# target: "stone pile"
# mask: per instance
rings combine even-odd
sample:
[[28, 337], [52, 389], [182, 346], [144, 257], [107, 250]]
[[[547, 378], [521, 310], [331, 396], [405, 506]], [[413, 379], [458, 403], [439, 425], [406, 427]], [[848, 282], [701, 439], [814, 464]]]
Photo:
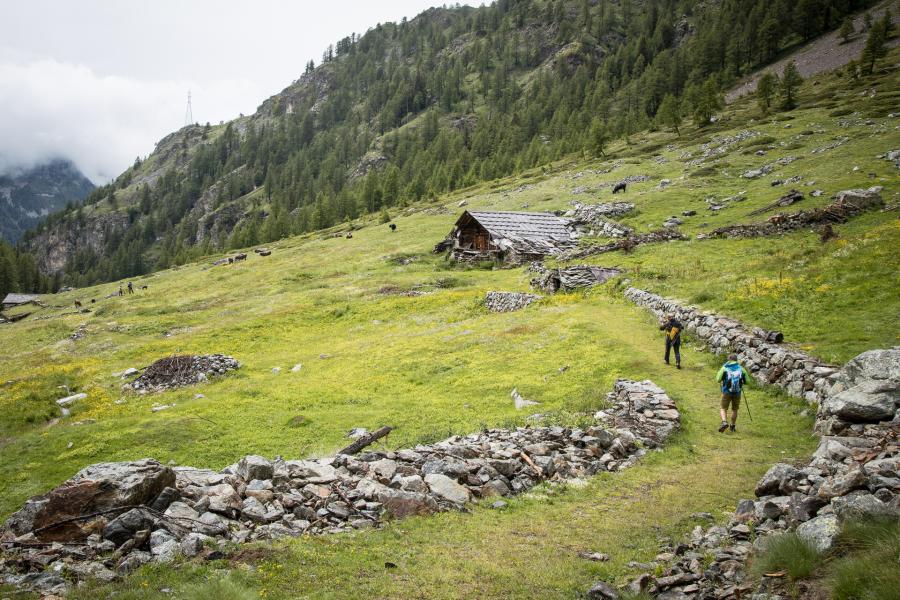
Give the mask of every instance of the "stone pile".
[[[645, 592], [659, 599], [721, 599], [739, 597], [775, 599], [783, 580], [777, 576], [763, 577], [758, 585], [745, 576], [745, 563], [755, 552], [764, 551], [773, 534], [791, 531], [821, 552], [831, 549], [843, 523], [849, 519], [900, 518], [900, 412], [900, 348], [865, 352], [848, 363], [838, 374], [838, 382], [849, 387], [830, 396], [820, 408], [817, 430], [826, 431], [832, 428], [832, 413], [845, 404], [834, 399], [856, 388], [857, 405], [878, 406], [878, 411], [854, 411], [843, 415], [853, 419], [836, 435], [823, 435], [810, 463], [800, 468], [784, 463], [774, 464], [755, 486], [756, 499], [741, 500], [731, 520], [724, 526], [696, 527], [686, 541], [665, 547], [657, 559], [657, 577], [645, 572], [630, 583], [628, 592]], [[588, 598], [618, 598], [618, 591], [602, 582], [588, 593]], [[711, 563], [704, 562], [707, 556], [714, 557]]]
[[623, 272], [619, 269], [602, 267], [590, 265], [578, 265], [549, 269], [545, 267], [540, 263], [534, 263], [529, 269], [537, 274], [531, 281], [531, 286], [536, 289], [542, 290], [548, 293], [554, 293], [558, 291], [568, 292], [578, 288], [589, 287], [604, 283], [611, 278]]
[[632, 229], [609, 219], [625, 215], [634, 209], [634, 203], [616, 202], [587, 205], [573, 202], [574, 209], [567, 211], [561, 215], [567, 220], [567, 226], [575, 235], [581, 235], [615, 237], [624, 237], [633, 233]]
[[879, 185], [868, 189], [855, 189], [842, 191], [834, 196], [836, 201], [824, 207], [786, 214], [782, 213], [774, 215], [762, 223], [734, 225], [718, 228], [708, 233], [698, 234], [697, 239], [728, 238], [744, 238], [779, 235], [800, 229], [845, 222], [849, 219], [883, 204], [880, 193], [883, 188]]
[[658, 243], [685, 239], [684, 235], [675, 228], [665, 228], [665, 229], [634, 235], [629, 235], [616, 241], [601, 245], [592, 245], [584, 246], [562, 252], [557, 259], [561, 261], [577, 259], [599, 254], [621, 250], [628, 251], [639, 245], [647, 243]]
[[614, 218], [621, 217], [635, 209], [634, 203], [624, 202], [614, 202], [595, 204], [584, 204], [577, 202], [573, 202], [574, 209], [566, 212], [563, 216], [578, 221], [591, 222], [598, 218]]
[[237, 369], [241, 366], [237, 360], [232, 357], [219, 354], [193, 356], [189, 355], [171, 356], [158, 360], [146, 368], [141, 375], [132, 382], [125, 385], [129, 388], [143, 392], [147, 391], [159, 392], [205, 381], [212, 377], [222, 375], [229, 371]]
[[579, 430], [557, 426], [488, 430], [399, 451], [377, 451], [302, 460], [269, 459], [251, 455], [219, 472], [188, 467], [170, 468], [150, 459], [127, 463], [106, 463], [90, 466], [56, 489], [30, 500], [4, 524], [0, 534], [0, 581], [13, 585], [57, 592], [65, 588], [65, 578], [110, 580], [149, 561], [168, 562], [179, 556], [222, 557], [214, 548], [218, 541], [243, 542], [309, 534], [325, 534], [375, 526], [388, 519], [462, 508], [470, 500], [484, 500], [502, 506], [500, 497], [522, 493], [543, 481], [557, 482], [628, 468], [650, 449], [659, 447], [680, 424], [679, 410], [663, 390], [651, 382], [619, 381], [608, 396], [610, 407], [594, 414], [594, 425]]
[[720, 354], [736, 353], [741, 363], [760, 383], [777, 385], [793, 396], [803, 398], [810, 403], [821, 402], [838, 382], [837, 368], [821, 363], [816, 359], [802, 352], [768, 340], [770, 333], [760, 329], [745, 328], [739, 321], [689, 306], [683, 306], [672, 300], [630, 286], [623, 294], [635, 304], [650, 309], [659, 319], [671, 313], [681, 322], [685, 330], [694, 335], [714, 352]]
[[491, 312], [496, 312], [500, 313], [517, 311], [523, 309], [532, 303], [543, 298], [537, 295], [519, 292], [506, 292], [490, 291], [486, 293], [485, 302], [485, 307]]

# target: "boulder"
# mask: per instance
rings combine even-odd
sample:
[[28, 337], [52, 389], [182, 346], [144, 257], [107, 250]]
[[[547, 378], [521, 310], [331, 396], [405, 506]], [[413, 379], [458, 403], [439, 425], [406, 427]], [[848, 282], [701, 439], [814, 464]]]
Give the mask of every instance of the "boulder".
[[796, 530], [796, 534], [819, 552], [824, 552], [830, 549], [839, 531], [838, 518], [832, 514], [818, 516], [799, 525]]
[[234, 488], [229, 483], [224, 483], [203, 488], [204, 495], [209, 499], [208, 510], [217, 513], [232, 516], [241, 509], [242, 502], [240, 497]]
[[864, 472], [861, 468], [853, 468], [842, 475], [823, 481], [818, 490], [818, 497], [822, 500], [827, 501], [833, 498], [845, 495], [853, 490], [861, 488], [865, 486], [868, 481]]
[[856, 422], [878, 422], [884, 420], [891, 420], [895, 412], [896, 404], [900, 399], [900, 384], [888, 381], [866, 380], [850, 388], [826, 397], [821, 406], [820, 412], [825, 415], [834, 415], [845, 421]]
[[[2, 527], [18, 536], [63, 520], [126, 506], [148, 504], [161, 493], [164, 488], [175, 486], [175, 474], [171, 469], [150, 458], [137, 461], [94, 464], [78, 472], [75, 476], [47, 494], [30, 499], [21, 510], [13, 514]], [[45, 541], [75, 541], [85, 539], [92, 529], [90, 520], [58, 526], [39, 532], [38, 539]]]
[[426, 474], [424, 479], [432, 493], [440, 497], [456, 504], [463, 504], [470, 499], [470, 491], [466, 488], [447, 476], [437, 473]]
[[782, 493], [787, 494], [791, 492], [790, 486], [790, 482], [799, 475], [799, 471], [792, 466], [784, 463], [775, 463], [758, 482], [755, 489], [755, 494], [759, 497], [772, 494]]
[[274, 471], [272, 463], [263, 457], [256, 455], [247, 455], [238, 462], [236, 474], [246, 481], [257, 480], [266, 480], [272, 478]]
[[294, 479], [302, 479], [310, 483], [329, 483], [337, 479], [337, 472], [333, 466], [320, 463], [316, 461], [308, 460], [292, 460], [285, 463], [290, 474], [290, 477]]
[[883, 502], [870, 493], [862, 491], [855, 491], [845, 496], [834, 498], [832, 505], [835, 514], [840, 521], [856, 518], [865, 518], [898, 517], [896, 511], [889, 505]]
[[113, 542], [118, 546], [124, 543], [133, 536], [135, 532], [146, 529], [150, 529], [157, 521], [156, 517], [148, 511], [139, 508], [135, 508], [126, 512], [108, 523], [103, 531], [103, 537]]
[[587, 591], [587, 600], [618, 600], [620, 596], [618, 592], [611, 585], [601, 581], [596, 583]]

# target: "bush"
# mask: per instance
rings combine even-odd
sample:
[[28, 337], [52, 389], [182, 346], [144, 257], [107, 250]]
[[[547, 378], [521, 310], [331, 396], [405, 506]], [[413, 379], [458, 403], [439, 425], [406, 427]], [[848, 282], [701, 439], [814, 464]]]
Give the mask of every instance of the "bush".
[[821, 561], [821, 553], [793, 532], [772, 536], [765, 544], [761, 552], [752, 560], [752, 572], [758, 577], [768, 573], [784, 571], [791, 580], [797, 580], [811, 575]]

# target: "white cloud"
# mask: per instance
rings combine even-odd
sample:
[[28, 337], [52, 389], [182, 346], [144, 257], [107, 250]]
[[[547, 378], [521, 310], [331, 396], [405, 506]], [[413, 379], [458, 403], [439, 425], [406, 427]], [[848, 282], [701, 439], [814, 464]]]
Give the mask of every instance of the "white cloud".
[[0, 173], [31, 166], [56, 157], [69, 158], [95, 183], [102, 183], [117, 175], [137, 157], [151, 153], [156, 141], [184, 124], [187, 90], [192, 90], [195, 117], [214, 122], [236, 117], [235, 106], [242, 106], [246, 112], [252, 111], [266, 93], [254, 83], [246, 80], [223, 80], [204, 85], [178, 81], [144, 81], [117, 76], [101, 76], [85, 66], [60, 62], [50, 58], [28, 62], [0, 61]]

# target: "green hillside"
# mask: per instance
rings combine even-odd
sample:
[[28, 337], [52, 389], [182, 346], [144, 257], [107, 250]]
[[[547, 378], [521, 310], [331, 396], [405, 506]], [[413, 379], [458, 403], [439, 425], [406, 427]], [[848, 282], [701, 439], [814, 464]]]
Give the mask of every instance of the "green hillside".
[[[573, 424], [600, 405], [616, 378], [653, 379], [679, 403], [685, 428], [667, 447], [624, 473], [598, 476], [583, 486], [541, 488], [511, 502], [502, 512], [476, 506], [470, 513], [406, 519], [377, 531], [285, 541], [235, 553], [225, 562], [146, 567], [122, 583], [76, 590], [75, 598], [211, 597], [332, 598], [574, 597], [598, 578], [623, 582], [634, 572], [627, 563], [654, 559], [661, 537], [678, 537], [704, 522], [701, 512], [722, 520], [773, 461], [806, 458], [815, 446], [809, 407], [771, 388], [749, 390], [754, 416], [732, 436], [716, 434], [718, 389], [713, 379], [719, 360], [688, 345], [681, 372], [662, 364], [662, 339], [652, 316], [622, 299], [623, 281], [786, 333], [786, 340], [827, 361], [842, 362], [864, 350], [898, 344], [900, 304], [896, 289], [900, 235], [897, 167], [883, 155], [900, 146], [895, 109], [900, 92], [895, 69], [858, 81], [837, 73], [803, 83], [798, 110], [763, 117], [749, 99], [730, 105], [710, 127], [643, 132], [609, 146], [604, 160], [572, 158], [389, 211], [398, 228], [394, 233], [375, 215], [324, 231], [270, 243], [273, 255], [212, 267], [219, 255], [134, 279], [137, 294], [108, 298], [119, 282], [45, 297], [49, 307], [16, 324], [0, 326], [0, 518], [92, 462], [144, 458], [219, 469], [250, 453], [291, 458], [334, 452], [352, 427], [397, 426], [385, 444], [395, 449], [492, 426], [523, 424], [530, 413], [545, 413], [551, 421]], [[631, 175], [649, 176], [620, 195], [638, 209], [622, 221], [641, 231], [656, 229], [673, 214], [691, 239], [591, 257], [588, 262], [627, 269], [622, 277], [585, 292], [555, 295], [520, 312], [492, 315], [481, 305], [488, 290], [528, 290], [527, 270], [457, 267], [430, 251], [450, 230], [465, 200], [467, 209], [552, 211], [612, 199], [608, 185]], [[835, 227], [838, 238], [822, 243], [816, 230], [748, 240], [695, 240], [695, 234], [728, 224], [764, 221], [771, 213], [748, 216], [795, 187], [806, 195], [792, 210], [824, 206], [839, 190], [880, 185], [887, 206]], [[124, 393], [116, 373], [174, 353], [233, 354], [244, 366], [233, 374], [202, 385], [156, 394]], [[68, 392], [88, 393], [63, 420], [54, 401]], [[797, 159], [756, 180], [740, 174], [791, 155]], [[513, 387], [540, 405], [516, 412], [509, 394]], [[610, 553], [611, 561], [597, 564], [577, 556], [584, 551]], [[712, 212], [706, 200], [746, 196]], [[93, 312], [73, 312], [76, 298]], [[771, 181], [800, 177], [781, 187]]]
[[385, 209], [400, 207], [580, 153], [602, 154], [604, 144], [670, 121], [674, 113], [693, 118], [695, 125], [707, 125], [721, 104], [721, 93], [780, 54], [838, 27], [845, 16], [874, 5], [870, 0], [779, 2], [773, 6], [765, 0], [690, 1], [684, 0], [625, 0], [616, 3], [581, 0], [500, 0], [477, 8], [457, 6], [431, 9], [406, 22], [381, 24], [338, 41], [288, 87], [262, 103], [255, 113], [223, 124], [189, 126], [162, 139], [152, 154], [95, 192], [80, 206], [46, 220], [24, 240], [46, 274], [61, 273], [66, 284], [80, 286], [143, 274], [187, 262], [210, 253], [319, 230]]

